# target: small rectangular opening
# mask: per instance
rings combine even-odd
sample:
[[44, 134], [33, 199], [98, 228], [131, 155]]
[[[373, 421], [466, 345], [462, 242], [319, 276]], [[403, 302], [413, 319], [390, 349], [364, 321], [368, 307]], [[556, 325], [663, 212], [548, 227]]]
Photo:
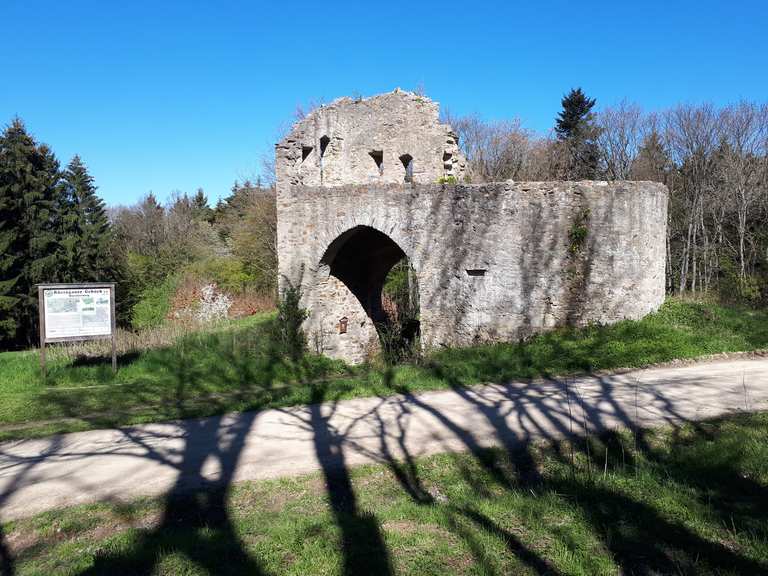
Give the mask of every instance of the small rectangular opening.
[[486, 269], [466, 269], [466, 273], [470, 276], [481, 277], [485, 275], [486, 273]]
[[302, 146], [302, 162], [304, 162], [312, 152], [313, 148], [312, 146]]

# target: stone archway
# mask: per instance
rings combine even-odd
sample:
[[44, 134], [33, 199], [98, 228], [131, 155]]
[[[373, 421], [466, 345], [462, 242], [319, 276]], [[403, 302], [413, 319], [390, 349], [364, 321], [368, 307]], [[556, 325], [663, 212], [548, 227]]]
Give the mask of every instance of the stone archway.
[[[379, 340], [385, 337], [392, 338], [393, 319], [382, 303], [382, 295], [388, 274], [400, 262], [410, 262], [406, 253], [390, 236], [370, 226], [356, 225], [336, 237], [325, 250], [320, 260], [320, 269], [324, 271], [320, 279], [322, 298], [317, 304], [313, 313], [321, 315], [317, 320], [325, 327], [322, 347], [329, 351], [343, 350], [346, 357], [364, 358], [381, 347]], [[414, 284], [418, 286], [415, 272], [411, 271]], [[399, 332], [403, 326], [397, 325], [395, 329]], [[412, 332], [412, 325], [407, 328]]]

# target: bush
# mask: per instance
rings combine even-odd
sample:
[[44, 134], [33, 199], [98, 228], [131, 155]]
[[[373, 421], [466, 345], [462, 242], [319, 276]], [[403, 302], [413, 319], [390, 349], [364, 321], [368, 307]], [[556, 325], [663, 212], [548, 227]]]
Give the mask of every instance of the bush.
[[721, 257], [720, 261], [721, 273], [719, 285], [719, 296], [721, 301], [732, 304], [740, 304], [754, 307], [760, 305], [761, 295], [761, 279], [753, 275], [748, 275], [741, 277], [738, 271], [736, 263], [730, 257]]
[[278, 305], [278, 311], [277, 320], [281, 351], [294, 360], [301, 359], [307, 348], [306, 337], [302, 328], [302, 324], [308, 315], [306, 310], [301, 307], [301, 289], [289, 283], [287, 287], [283, 289]]
[[176, 276], [168, 276], [160, 285], [146, 289], [141, 295], [139, 301], [133, 306], [131, 318], [131, 324], [134, 329], [143, 329], [156, 327], [163, 323], [167, 316], [170, 310], [170, 306], [180, 279]]
[[186, 272], [200, 280], [207, 282], [214, 282], [220, 289], [232, 293], [239, 293], [244, 291], [255, 283], [256, 279], [246, 271], [244, 263], [239, 259], [232, 257], [211, 257], [193, 263], [186, 268]]

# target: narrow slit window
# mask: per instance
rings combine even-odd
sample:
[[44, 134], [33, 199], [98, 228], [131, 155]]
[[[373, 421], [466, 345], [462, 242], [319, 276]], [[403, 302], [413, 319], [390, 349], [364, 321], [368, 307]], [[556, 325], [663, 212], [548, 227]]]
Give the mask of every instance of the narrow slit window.
[[306, 161], [306, 160], [311, 153], [314, 147], [310, 146], [302, 146], [302, 162]]
[[404, 154], [399, 158], [403, 165], [405, 169], [405, 173], [404, 182], [412, 182], [413, 178], [413, 160], [412, 156], [408, 154]]
[[379, 175], [383, 175], [384, 170], [383, 163], [383, 150], [374, 150], [368, 153], [374, 161], [378, 169]]
[[320, 138], [319, 160], [320, 168], [320, 181], [322, 186], [324, 180], [324, 157], [325, 153], [331, 139], [326, 135]]
[[469, 276], [474, 277], [481, 277], [485, 276], [486, 272], [486, 269], [467, 269], [466, 272]]

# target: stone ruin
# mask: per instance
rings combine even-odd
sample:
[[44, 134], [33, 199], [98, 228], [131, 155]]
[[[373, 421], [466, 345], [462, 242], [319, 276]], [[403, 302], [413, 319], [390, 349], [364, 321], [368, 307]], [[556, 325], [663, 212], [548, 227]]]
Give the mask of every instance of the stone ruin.
[[317, 109], [295, 124], [289, 135], [276, 145], [277, 207], [277, 243], [281, 290], [289, 284], [302, 287], [302, 305], [310, 312], [304, 326], [312, 350], [353, 363], [362, 362], [379, 347], [379, 333], [388, 320], [381, 292], [388, 273], [395, 264], [407, 256], [418, 287], [418, 328], [423, 349], [520, 339], [556, 326], [612, 323], [624, 319], [638, 319], [660, 307], [665, 295], [665, 241], [668, 190], [659, 183], [619, 181], [463, 183], [466, 163], [451, 127], [439, 121], [439, 104], [423, 96], [397, 90], [365, 99], [342, 98]]

